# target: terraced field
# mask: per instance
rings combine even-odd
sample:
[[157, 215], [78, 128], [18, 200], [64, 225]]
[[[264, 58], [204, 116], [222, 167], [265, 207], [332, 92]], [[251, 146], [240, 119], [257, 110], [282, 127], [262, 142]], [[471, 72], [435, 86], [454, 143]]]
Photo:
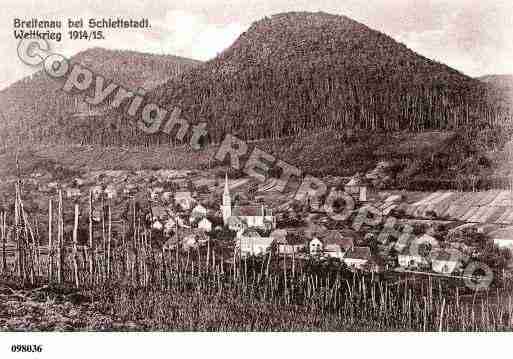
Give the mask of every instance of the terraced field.
[[430, 193], [426, 193], [424, 197], [412, 203], [402, 203], [398, 208], [405, 211], [408, 215], [418, 217], [428, 217], [434, 213], [438, 217], [467, 222], [478, 223], [513, 224], [513, 191], [506, 191], [493, 190], [482, 192], [463, 192], [441, 191]]

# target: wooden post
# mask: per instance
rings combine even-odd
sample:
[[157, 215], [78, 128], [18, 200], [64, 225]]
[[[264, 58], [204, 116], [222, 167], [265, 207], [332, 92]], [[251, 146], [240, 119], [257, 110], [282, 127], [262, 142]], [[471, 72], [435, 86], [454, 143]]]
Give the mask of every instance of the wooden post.
[[74, 207], [74, 217], [73, 238], [73, 266], [74, 274], [75, 286], [78, 288], [80, 284], [79, 282], [78, 269], [77, 256], [78, 234], [79, 209], [79, 206], [77, 202]]
[[57, 280], [58, 284], [62, 284], [63, 278], [62, 274], [63, 260], [63, 247], [62, 249], [63, 241], [63, 209], [62, 192], [63, 191], [59, 190], [58, 195], [58, 227], [57, 250]]
[[108, 239], [107, 246], [107, 276], [110, 280], [111, 270], [111, 246], [112, 226], [112, 216], [110, 202], [109, 200], [108, 209], [108, 236], [107, 241]]
[[48, 227], [48, 279], [49, 283], [51, 283], [53, 278], [53, 248], [52, 235], [53, 227], [52, 229], [53, 215], [52, 200], [50, 197], [49, 202]]
[[18, 190], [17, 185], [16, 183], [15, 194], [14, 222], [15, 230], [15, 237], [17, 257], [17, 274], [20, 279], [24, 273], [23, 264], [23, 250], [20, 237], [19, 228], [20, 223], [19, 222], [19, 213]]
[[93, 214], [93, 208], [92, 203], [93, 199], [92, 196], [92, 192], [90, 189], [89, 196], [89, 211], [88, 215], [89, 225], [89, 246], [88, 250], [89, 256], [89, 275], [91, 279], [91, 284], [93, 280], [93, 224], [92, 220]]
[[0, 217], [1, 221], [1, 227], [2, 247], [2, 273], [6, 274], [4, 273], [7, 271], [6, 256], [6, 212], [2, 212]]

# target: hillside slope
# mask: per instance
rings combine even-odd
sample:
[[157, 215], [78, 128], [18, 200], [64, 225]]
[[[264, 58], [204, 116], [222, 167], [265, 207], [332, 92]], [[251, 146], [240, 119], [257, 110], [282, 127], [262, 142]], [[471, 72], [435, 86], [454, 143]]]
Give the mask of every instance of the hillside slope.
[[[52, 79], [42, 71], [38, 72], [19, 81], [0, 92], [0, 104], [2, 109], [3, 119], [0, 123], [0, 132], [6, 140], [10, 136], [22, 135], [24, 140], [36, 141], [49, 139], [56, 141], [66, 138], [66, 135], [72, 133], [79, 124], [66, 122], [70, 115], [89, 110], [77, 96], [69, 95], [62, 91], [62, 81]], [[107, 79], [133, 90], [140, 88], [150, 90], [200, 63], [199, 61], [168, 55], [154, 55], [122, 50], [109, 50], [101, 48], [93, 48], [78, 53], [69, 60], [73, 63], [79, 63], [85, 65], [95, 73], [103, 76]]]
[[[337, 130], [361, 128], [390, 131], [400, 129], [417, 130], [454, 128], [475, 122], [496, 122], [508, 115], [484, 84], [449, 67], [423, 57], [387, 36], [346, 17], [321, 13], [301, 13], [279, 14], [256, 22], [229, 48], [216, 58], [155, 89], [148, 97], [150, 101], [157, 101], [169, 108], [179, 105], [184, 116], [193, 121], [207, 121], [210, 125], [211, 141], [218, 142], [227, 131], [245, 138], [266, 138], [293, 135], [305, 129], [327, 128]], [[166, 142], [165, 136], [161, 136], [157, 141]]]

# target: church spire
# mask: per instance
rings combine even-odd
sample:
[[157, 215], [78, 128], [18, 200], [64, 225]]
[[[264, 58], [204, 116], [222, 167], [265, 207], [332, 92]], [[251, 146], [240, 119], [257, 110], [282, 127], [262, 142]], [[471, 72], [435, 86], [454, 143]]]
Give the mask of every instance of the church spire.
[[230, 196], [229, 189], [227, 173], [225, 173], [225, 182], [224, 191], [223, 195], [226, 196]]

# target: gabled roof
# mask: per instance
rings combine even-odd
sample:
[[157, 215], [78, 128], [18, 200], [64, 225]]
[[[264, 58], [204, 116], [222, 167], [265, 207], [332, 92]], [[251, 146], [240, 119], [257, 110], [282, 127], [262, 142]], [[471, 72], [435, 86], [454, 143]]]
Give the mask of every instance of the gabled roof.
[[353, 247], [353, 248], [349, 250], [346, 254], [344, 258], [349, 259], [370, 260], [372, 257], [371, 252], [369, 247]]
[[232, 216], [243, 216], [241, 217], [249, 216], [247, 217], [254, 216], [267, 216], [271, 215], [272, 212], [268, 209], [263, 206], [253, 205], [247, 205], [245, 206], [234, 206], [232, 210]]

